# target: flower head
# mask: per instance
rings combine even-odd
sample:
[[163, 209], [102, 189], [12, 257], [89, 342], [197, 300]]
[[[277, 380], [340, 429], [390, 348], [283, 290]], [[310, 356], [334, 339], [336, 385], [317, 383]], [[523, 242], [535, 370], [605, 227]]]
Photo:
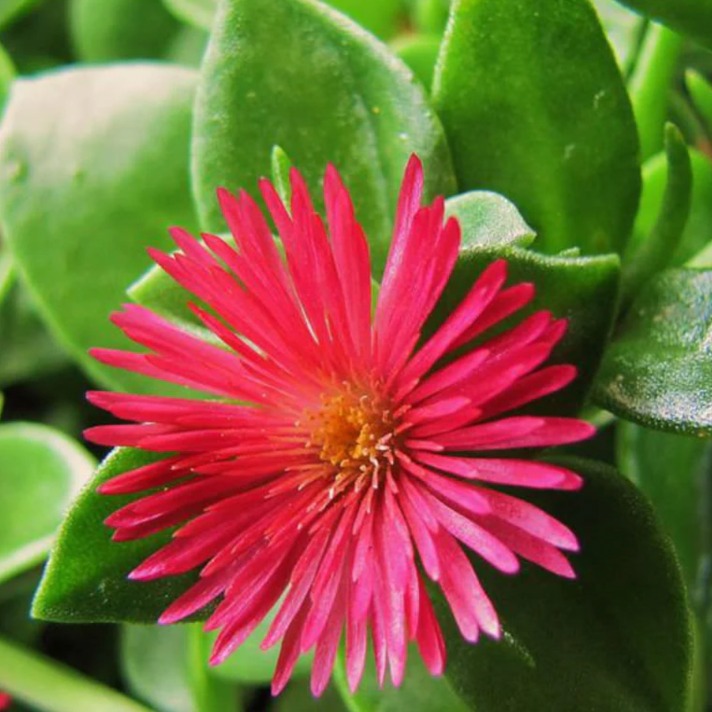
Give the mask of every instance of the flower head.
[[200, 569], [200, 579], [166, 609], [159, 622], [172, 624], [216, 602], [205, 628], [219, 630], [211, 661], [216, 664], [228, 657], [272, 610], [276, 612], [262, 646], [282, 644], [272, 686], [275, 694], [284, 687], [300, 654], [315, 648], [311, 688], [318, 695], [328, 683], [340, 639], [345, 633], [347, 678], [354, 690], [364, 669], [369, 631], [381, 683], [388, 668], [396, 686], [403, 678], [408, 642], [415, 641], [430, 672], [440, 674], [445, 664], [445, 643], [424, 582], [426, 576], [440, 586], [463, 636], [474, 643], [480, 634], [500, 636], [498, 617], [474, 570], [485, 563], [512, 575], [524, 558], [564, 578], [575, 575], [563, 552], [578, 549], [572, 531], [535, 506], [498, 490], [497, 485], [576, 490], [581, 480], [575, 473], [546, 463], [502, 456], [506, 450], [573, 443], [592, 434], [592, 427], [576, 419], [506, 414], [571, 382], [576, 372], [571, 365], [542, 366], [565, 331], [565, 323], [542, 310], [488, 339], [482, 335], [530, 301], [534, 291], [530, 283], [506, 287], [506, 262], [497, 260], [482, 273], [458, 307], [427, 337], [423, 328], [445, 288], [458, 255], [461, 233], [456, 219], [445, 220], [443, 199], [421, 208], [423, 174], [417, 157], [408, 163], [398, 204], [395, 230], [378, 299], [373, 314], [369, 248], [348, 194], [333, 166], [326, 170], [324, 192], [328, 230], [315, 212], [302, 177], [294, 170], [289, 212], [267, 180], [259, 185], [284, 249], [282, 257], [265, 218], [250, 196], [219, 190], [218, 197], [236, 246], [207, 233], [200, 242], [179, 228], [171, 231], [180, 251], [171, 256], [152, 249], [154, 261], [201, 302], [191, 306], [210, 338], [180, 328], [141, 306], [129, 305], [112, 320], [147, 351], [140, 353], [96, 349], [93, 354], [102, 362], [201, 391], [204, 398], [190, 399], [94, 392], [89, 400], [132, 424], [95, 427], [86, 433], [95, 443], [128, 446], [165, 454], [164, 459], [113, 478], [101, 487], [102, 493], [144, 493], [106, 519], [117, 540], [130, 540], [178, 526], [171, 540], [130, 573], [132, 579], [148, 580]]

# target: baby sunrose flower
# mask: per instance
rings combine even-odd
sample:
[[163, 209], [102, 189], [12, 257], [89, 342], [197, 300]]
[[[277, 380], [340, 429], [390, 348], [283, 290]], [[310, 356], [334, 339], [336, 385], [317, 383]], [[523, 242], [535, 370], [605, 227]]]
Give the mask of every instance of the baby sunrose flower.
[[499, 491], [497, 485], [572, 490], [582, 485], [577, 473], [543, 462], [502, 456], [510, 450], [560, 445], [588, 438], [594, 429], [580, 419], [506, 414], [565, 386], [576, 376], [573, 365], [542, 366], [565, 331], [565, 322], [542, 310], [486, 340], [485, 332], [526, 305], [535, 293], [530, 283], [505, 287], [507, 264], [500, 259], [484, 270], [458, 307], [427, 339], [422, 330], [447, 284], [458, 255], [461, 231], [455, 218], [444, 221], [443, 198], [421, 208], [423, 173], [418, 158], [410, 158], [398, 203], [394, 234], [376, 306], [372, 315], [369, 247], [337, 170], [328, 166], [323, 184], [328, 230], [314, 209], [301, 175], [291, 171], [292, 201], [288, 211], [268, 180], [259, 187], [284, 249], [283, 258], [265, 218], [248, 194], [217, 193], [236, 246], [207, 233], [201, 242], [179, 228], [170, 231], [180, 250], [171, 256], [151, 249], [153, 260], [203, 304], [189, 306], [215, 339], [205, 340], [138, 305], [128, 305], [112, 319], [130, 338], [148, 350], [142, 353], [95, 349], [99, 361], [203, 392], [201, 400], [92, 391], [90, 401], [133, 424], [98, 426], [86, 432], [93, 442], [166, 454], [156, 462], [119, 475], [101, 486], [102, 494], [144, 493], [106, 519], [117, 541], [134, 540], [177, 525], [172, 539], [129, 574], [134, 580], [150, 580], [200, 569], [200, 578], [163, 612], [160, 623], [175, 623], [215, 602], [205, 628], [219, 631], [210, 661], [218, 664], [230, 655], [271, 611], [276, 611], [262, 648], [282, 643], [272, 685], [275, 695], [285, 686], [300, 655], [314, 648], [312, 691], [320, 695], [330, 678], [340, 640], [345, 635], [346, 674], [352, 691], [360, 683], [370, 634], [380, 683], [388, 670], [395, 686], [402, 682], [409, 642], [414, 640], [430, 673], [441, 674], [445, 664], [445, 642], [424, 582], [426, 576], [439, 585], [464, 638], [475, 643], [481, 632], [496, 639], [501, 634], [497, 614], [475, 571], [478, 558], [506, 574], [516, 573], [523, 558], [565, 578], [575, 575], [564, 553], [578, 550], [577, 538], [568, 528], [532, 504]]

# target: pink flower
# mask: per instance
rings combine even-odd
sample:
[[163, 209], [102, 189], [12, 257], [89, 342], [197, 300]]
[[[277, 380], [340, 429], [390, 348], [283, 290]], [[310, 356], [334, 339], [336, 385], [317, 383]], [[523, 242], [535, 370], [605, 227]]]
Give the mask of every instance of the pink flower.
[[12, 702], [12, 699], [10, 695], [1, 691], [0, 692], [0, 710], [7, 710]]
[[479, 337], [529, 302], [535, 290], [529, 283], [505, 287], [507, 263], [497, 260], [481, 274], [463, 301], [431, 335], [424, 337], [424, 325], [445, 288], [458, 255], [461, 233], [456, 219], [444, 220], [442, 197], [421, 208], [422, 165], [414, 156], [405, 171], [391, 247], [374, 315], [368, 245], [336, 169], [327, 167], [324, 189], [328, 231], [314, 210], [302, 177], [293, 170], [291, 215], [266, 179], [259, 184], [287, 256], [282, 258], [264, 216], [248, 195], [217, 194], [238, 249], [215, 235], [203, 235], [204, 245], [179, 228], [170, 231], [181, 251], [171, 256], [151, 249], [154, 260], [203, 304], [190, 306], [210, 333], [210, 340], [180, 328], [139, 305], [128, 305], [112, 320], [147, 353], [96, 349], [99, 361], [204, 392], [202, 400], [92, 392], [89, 400], [132, 424], [91, 427], [86, 436], [96, 443], [165, 453], [165, 459], [118, 476], [100, 487], [104, 494], [148, 492], [106, 519], [117, 541], [131, 540], [179, 525], [172, 539], [129, 574], [134, 580], [150, 580], [200, 569], [200, 579], [166, 609], [159, 622], [174, 623], [217, 601], [205, 628], [220, 631], [210, 661], [220, 663], [236, 649], [271, 611], [277, 611], [262, 648], [282, 643], [272, 687], [276, 695], [285, 685], [300, 654], [315, 648], [311, 689], [318, 696], [328, 684], [340, 639], [345, 631], [347, 678], [353, 690], [361, 680], [370, 630], [380, 682], [388, 667], [395, 686], [403, 679], [408, 642], [415, 641], [431, 674], [443, 672], [445, 643], [423, 580], [427, 576], [440, 586], [464, 637], [474, 643], [480, 634], [500, 636], [498, 617], [464, 549], [506, 574], [514, 574], [524, 558], [564, 578], [575, 574], [562, 551], [577, 551], [577, 537], [565, 526], [531, 504], [497, 490], [497, 485], [572, 490], [581, 486], [578, 474], [538, 461], [501, 457], [502, 451], [573, 443], [592, 435], [593, 427], [576, 419], [505, 414], [565, 386], [576, 376], [574, 366], [542, 366], [565, 331], [565, 322], [541, 310], [487, 341]]

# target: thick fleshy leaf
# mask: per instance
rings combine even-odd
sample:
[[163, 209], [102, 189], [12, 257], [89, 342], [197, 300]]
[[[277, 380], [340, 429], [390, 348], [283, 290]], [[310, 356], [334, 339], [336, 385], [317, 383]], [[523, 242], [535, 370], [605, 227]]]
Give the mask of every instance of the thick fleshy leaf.
[[367, 30], [379, 37], [387, 39], [396, 33], [403, 8], [402, 0], [325, 0], [325, 2], [351, 18]]
[[158, 712], [191, 712], [195, 709], [189, 682], [189, 639], [191, 632], [189, 625], [173, 626], [152, 626], [126, 625], [121, 628], [120, 647], [120, 660], [124, 680], [130, 691]]
[[6, 264], [10, 269], [0, 280], [0, 386], [6, 386], [40, 376], [57, 370], [68, 363], [68, 358], [48, 332], [46, 326], [40, 321], [26, 288], [19, 282], [15, 273], [8, 260]]
[[0, 426], [0, 522], [0, 583], [39, 563], [48, 553], [56, 532], [71, 501], [94, 468], [93, 458], [75, 442], [57, 431], [42, 425], [27, 423], [13, 423]]
[[577, 367], [578, 375], [575, 381], [560, 393], [547, 397], [542, 403], [542, 407], [549, 412], [578, 412], [595, 374], [612, 325], [616, 307], [620, 270], [619, 259], [614, 255], [587, 257], [547, 256], [515, 247], [488, 249], [471, 247], [462, 251], [450, 281], [436, 309], [431, 325], [441, 322], [462, 299], [481, 272], [495, 258], [502, 257], [508, 261], [508, 283], [532, 282], [537, 290], [534, 300], [505, 323], [511, 325], [519, 322], [523, 316], [539, 309], [550, 310], [555, 317], [568, 319], [568, 331], [554, 351], [549, 363], [570, 363]]
[[0, 0], [0, 28], [3, 28], [11, 22], [30, 10], [42, 0]]
[[383, 46], [346, 17], [313, 0], [265, 3], [261, 0], [236, 0], [220, 3], [211, 41], [202, 68], [194, 124], [193, 161], [195, 193], [204, 228], [222, 230], [224, 224], [214, 197], [215, 186], [254, 191], [259, 177], [269, 175], [272, 146], [279, 144], [302, 171], [316, 196], [327, 162], [332, 162], [338, 167], [355, 199], [357, 214], [371, 241], [375, 265], [381, 269], [389, 243], [394, 208], [405, 162], [413, 151], [425, 162], [426, 193], [453, 193], [454, 185], [448, 150], [440, 123], [428, 105], [425, 93], [410, 71]]
[[490, 247], [511, 245], [526, 246], [531, 243], [535, 236], [534, 231], [527, 225], [514, 205], [501, 195], [484, 191], [472, 191], [447, 199], [446, 204], [446, 216], [455, 216], [460, 223], [463, 248], [474, 247]]
[[623, 257], [623, 293], [625, 302], [636, 295], [643, 284], [669, 264], [670, 258], [678, 250], [690, 210], [693, 178], [690, 156], [684, 139], [677, 128], [671, 124], [667, 125], [665, 142], [668, 167], [665, 189], [661, 199], [658, 216], [648, 233], [634, 233], [633, 238], [628, 244]]
[[372, 655], [367, 655], [365, 671], [359, 687], [353, 695], [349, 691], [343, 654], [338, 657], [335, 675], [335, 685], [350, 712], [398, 712], [403, 709], [412, 712], [465, 712], [471, 709], [455, 691], [446, 677], [433, 677], [425, 667], [415, 647], [409, 651], [404, 680], [399, 688], [388, 685], [381, 687], [378, 683], [375, 663]]
[[9, 90], [11, 84], [15, 77], [15, 69], [11, 59], [2, 46], [0, 44], [0, 117], [1, 117]]
[[620, 67], [624, 74], [628, 72], [634, 62], [644, 30], [644, 20], [639, 14], [632, 12], [613, 0], [593, 0], [593, 4], [600, 18], [602, 25], [611, 44]]
[[639, 133], [641, 158], [645, 160], [662, 150], [665, 123], [668, 113], [668, 107], [681, 51], [683, 46], [683, 38], [666, 27], [653, 23], [648, 23], [634, 69], [628, 81], [628, 89]]
[[73, 45], [78, 58], [85, 62], [100, 62], [125, 59], [149, 59], [163, 57], [168, 51], [180, 27], [177, 21], [165, 8], [160, 0], [103, 0], [99, 3], [94, 0], [72, 0], [69, 9], [69, 26]]
[[411, 0], [411, 5], [413, 5], [413, 21], [417, 29], [424, 33], [442, 34], [446, 26], [449, 12], [450, 0]]
[[176, 17], [197, 27], [209, 30], [217, 7], [218, 0], [163, 0], [166, 7]]
[[455, 690], [478, 712], [568, 712], [572, 710], [625, 710], [629, 712], [667, 712], [689, 709], [692, 626], [679, 568], [671, 543], [662, 531], [650, 504], [630, 482], [608, 466], [584, 460], [568, 460], [565, 464], [585, 476], [584, 489], [575, 493], [552, 492], [531, 498], [570, 527], [578, 536], [582, 550], [573, 560], [578, 580], [565, 580], [528, 565], [514, 578], [495, 573], [480, 565], [477, 570], [500, 615], [505, 632], [501, 642], [486, 639], [473, 646], [465, 642], [449, 618], [444, 624], [450, 655], [446, 675]]
[[408, 35], [397, 39], [391, 43], [391, 48], [394, 52], [413, 72], [428, 92], [432, 84], [437, 58], [439, 53], [441, 38], [436, 35]]
[[712, 543], [706, 535], [706, 519], [710, 510], [706, 482], [712, 471], [712, 443], [698, 438], [656, 431], [626, 422], [620, 422], [617, 431], [617, 458], [620, 469], [649, 497], [663, 526], [673, 541], [687, 584], [691, 602], [698, 612], [707, 603], [706, 578], [709, 558], [712, 554]]
[[709, 47], [712, 46], [712, 0], [619, 0], [625, 5], [651, 18], [655, 19]]
[[[242, 645], [226, 660], [218, 666], [211, 668], [212, 674], [221, 679], [248, 684], [268, 684], [273, 677], [279, 653], [279, 646], [275, 646], [266, 651], [260, 649], [260, 644], [266, 636], [273, 619], [274, 613], [264, 619]], [[294, 669], [293, 679], [308, 674], [311, 669], [312, 661], [312, 655], [301, 656]], [[217, 633], [207, 634], [207, 639], [211, 643], [217, 638]], [[206, 646], [207, 651], [212, 646]], [[205, 658], [207, 664], [208, 654]]]
[[155, 623], [160, 614], [194, 579], [190, 574], [151, 582], [134, 582], [127, 578], [128, 573], [167, 539], [164, 533], [136, 541], [116, 543], [111, 541], [111, 530], [102, 522], [114, 511], [129, 501], [131, 497], [98, 495], [95, 490], [98, 485], [114, 476], [159, 459], [143, 452], [126, 449], [119, 449], [112, 452], [99, 467], [95, 476], [73, 504], [61, 528], [33, 604], [33, 616], [40, 619], [67, 622], [102, 622]]
[[[692, 191], [688, 218], [676, 248], [668, 257], [668, 264], [672, 267], [682, 266], [706, 246], [711, 237], [709, 227], [712, 223], [712, 162], [706, 155], [695, 149], [688, 149], [692, 171]], [[668, 161], [665, 154], [661, 153], [648, 160], [643, 167], [643, 188], [640, 205], [631, 240], [631, 246], [639, 244], [646, 236], [651, 234], [661, 216], [660, 211], [668, 182]]]
[[[69, 69], [15, 82], [0, 133], [0, 220], [14, 259], [42, 314], [56, 336], [91, 376], [108, 387], [156, 388], [144, 379], [98, 365], [85, 353], [90, 346], [122, 347], [129, 343], [108, 320], [108, 314], [122, 302], [126, 286], [150, 265], [145, 246], [168, 247], [167, 225], [178, 223], [190, 228], [193, 221], [187, 170], [190, 116], [196, 74], [185, 69], [151, 64], [133, 64], [113, 67]], [[57, 269], [62, 269], [62, 279], [57, 279]]]
[[712, 130], [712, 85], [703, 77], [698, 73], [692, 70], [687, 72], [686, 77], [686, 84], [696, 108], [702, 116], [707, 126], [708, 130]]
[[438, 63], [433, 88], [434, 101], [449, 138], [460, 189], [493, 189], [512, 200], [539, 235], [538, 249], [550, 254], [577, 245], [585, 254], [620, 251], [631, 228], [639, 195], [638, 142], [630, 104], [616, 63], [593, 9], [586, 0], [524, 2], [520, 0], [455, 0]]
[[712, 328], [712, 270], [670, 269], [655, 277], [633, 303], [615, 339], [607, 348], [593, 391], [593, 397], [601, 406], [625, 418], [657, 429], [704, 435], [712, 434], [712, 359], [710, 355], [710, 335]]

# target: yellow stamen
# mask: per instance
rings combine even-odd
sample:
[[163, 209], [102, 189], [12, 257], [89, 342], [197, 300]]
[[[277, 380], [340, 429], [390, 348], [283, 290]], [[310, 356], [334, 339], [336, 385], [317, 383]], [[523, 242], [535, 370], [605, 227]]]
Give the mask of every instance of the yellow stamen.
[[321, 461], [334, 466], [334, 483], [330, 488], [331, 499], [352, 484], [358, 491], [367, 481], [377, 488], [389, 465], [393, 463], [393, 444], [395, 420], [387, 402], [381, 397], [365, 393], [356, 393], [347, 383], [337, 394], [323, 394], [322, 405], [306, 412], [303, 424], [310, 430], [307, 446], [317, 448]]

